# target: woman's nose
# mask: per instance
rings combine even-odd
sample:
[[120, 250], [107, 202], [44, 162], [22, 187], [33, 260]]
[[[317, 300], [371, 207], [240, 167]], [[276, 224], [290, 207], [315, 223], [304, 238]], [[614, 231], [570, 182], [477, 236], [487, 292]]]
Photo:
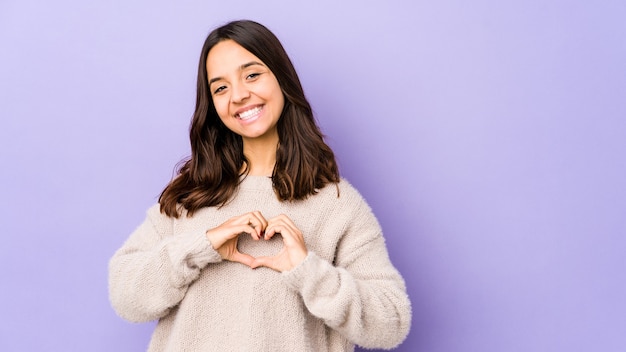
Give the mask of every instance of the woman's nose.
[[239, 83], [235, 83], [237, 84], [233, 84], [231, 88], [232, 92], [231, 97], [232, 102], [237, 103], [239, 103], [245, 101], [250, 96], [250, 92], [246, 86], [244, 85], [246, 84]]

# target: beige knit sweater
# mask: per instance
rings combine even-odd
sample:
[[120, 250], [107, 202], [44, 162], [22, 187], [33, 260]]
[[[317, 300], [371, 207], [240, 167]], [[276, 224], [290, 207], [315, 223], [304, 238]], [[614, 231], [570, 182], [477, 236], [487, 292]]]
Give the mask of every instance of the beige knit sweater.
[[[109, 274], [110, 297], [113, 307], [121, 317], [136, 323], [160, 319], [150, 342], [149, 351], [190, 351], [295, 352], [354, 351], [354, 343], [367, 348], [393, 348], [403, 341], [410, 329], [411, 309], [403, 279], [390, 262], [379, 224], [364, 200], [356, 190], [343, 179], [338, 188], [331, 184], [303, 202], [280, 202], [276, 197], [269, 177], [247, 176], [233, 200], [222, 208], [205, 208], [188, 218], [185, 213], [177, 220], [160, 214], [158, 204], [148, 210], [147, 217], [110, 261]], [[283, 213], [289, 216], [303, 233], [309, 253], [304, 262], [289, 272], [279, 273], [264, 267], [253, 269], [239, 263], [223, 261], [207, 240], [205, 232], [232, 217], [258, 209], [267, 219]], [[279, 235], [268, 241], [254, 241], [247, 235], [240, 235], [239, 250], [254, 256], [273, 255], [283, 246]]]

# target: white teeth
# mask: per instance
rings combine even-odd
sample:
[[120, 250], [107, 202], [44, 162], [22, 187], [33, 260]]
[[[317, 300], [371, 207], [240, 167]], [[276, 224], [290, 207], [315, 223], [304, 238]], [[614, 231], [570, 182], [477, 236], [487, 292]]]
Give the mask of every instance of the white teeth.
[[255, 108], [245, 111], [239, 114], [238, 115], [239, 118], [243, 120], [247, 119], [255, 115], [259, 112], [260, 112], [262, 108], [260, 107], [255, 107]]

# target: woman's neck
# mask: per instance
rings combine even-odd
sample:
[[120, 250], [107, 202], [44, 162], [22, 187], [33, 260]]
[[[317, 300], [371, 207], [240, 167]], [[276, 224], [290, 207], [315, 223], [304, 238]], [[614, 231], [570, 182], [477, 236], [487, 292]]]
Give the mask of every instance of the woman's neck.
[[243, 150], [245, 156], [248, 162], [247, 169], [248, 167], [248, 175], [255, 176], [271, 176], [273, 172], [276, 161], [276, 153], [278, 142], [276, 141], [266, 141], [255, 140], [251, 141], [244, 141]]

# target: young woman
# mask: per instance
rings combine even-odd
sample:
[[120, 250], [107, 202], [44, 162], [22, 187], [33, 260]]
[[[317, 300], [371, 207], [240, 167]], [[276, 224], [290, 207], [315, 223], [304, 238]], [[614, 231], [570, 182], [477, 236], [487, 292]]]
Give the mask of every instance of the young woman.
[[115, 254], [110, 263], [110, 299], [119, 316], [135, 322], [158, 320], [148, 351], [286, 351], [293, 352], [354, 351], [354, 344], [369, 348], [393, 348], [402, 342], [409, 331], [411, 310], [403, 279], [390, 262], [380, 226], [363, 198], [346, 180], [340, 178], [333, 153], [323, 140], [294, 68], [278, 39], [266, 27], [251, 21], [235, 21], [214, 30], [205, 41], [199, 64], [196, 107], [190, 129], [191, 156], [180, 168], [179, 173], [163, 191], [158, 203], [148, 210], [146, 219]]

